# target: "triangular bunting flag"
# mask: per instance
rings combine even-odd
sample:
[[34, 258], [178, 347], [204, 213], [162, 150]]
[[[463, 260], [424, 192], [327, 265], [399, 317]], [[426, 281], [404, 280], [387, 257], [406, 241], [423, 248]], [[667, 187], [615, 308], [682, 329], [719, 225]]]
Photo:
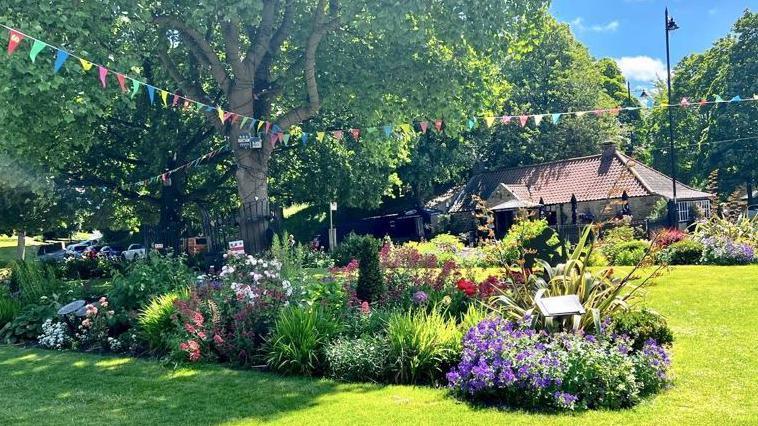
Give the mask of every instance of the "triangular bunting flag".
[[518, 117], [520, 118], [519, 119], [521, 127], [525, 127], [525, 126], [527, 123], [529, 116], [527, 115], [522, 115]]
[[54, 73], [57, 73], [62, 67], [64, 63], [65, 63], [69, 56], [68, 52], [62, 50], [58, 50], [56, 56], [56, 58], [54, 66]]
[[176, 107], [178, 104], [180, 100], [180, 98], [178, 94], [176, 93], [174, 93], [172, 99], [172, 107]]
[[240, 124], [240, 128], [244, 128], [248, 121], [249, 121], [249, 117], [245, 116], [246, 117], [243, 117], [241, 122]]
[[126, 78], [125, 77], [123, 74], [117, 73], [116, 77], [122, 92], [126, 92], [127, 91], [125, 83]]
[[79, 60], [82, 68], [85, 72], [89, 71], [93, 66], [93, 63], [81, 58]]
[[33, 63], [35, 62], [37, 56], [47, 45], [43, 42], [39, 40], [34, 40], [32, 47], [30, 51], [30, 58]]
[[325, 132], [318, 132], [317, 131], [316, 136], [317, 141], [322, 142], [324, 142], [323, 141], [325, 137]]
[[609, 112], [613, 115], [618, 115], [620, 113], [621, 109], [620, 107], [616, 107], [609, 110]]
[[680, 106], [685, 107], [689, 106], [690, 104], [689, 100], [685, 97], [683, 97], [680, 102]]
[[259, 119], [257, 126], [257, 131], [260, 132], [262, 127], [264, 126], [264, 121], [260, 121]]
[[428, 127], [428, 123], [427, 121], [423, 121], [419, 123], [421, 131], [424, 134], [426, 134]]
[[151, 105], [154, 104], [155, 98], [155, 92], [156, 88], [155, 87], [151, 85], [147, 85], [147, 91], [149, 99]]
[[720, 102], [726, 102], [720, 97], [722, 96], [716, 95], [715, 98], [715, 102], [719, 103]]
[[412, 127], [411, 124], [407, 123], [403, 123], [398, 126], [401, 130], [403, 134], [408, 135], [412, 135], [414, 132]]
[[703, 98], [698, 102], [701, 107], [706, 105], [707, 103], [707, 99]]
[[184, 99], [183, 105], [183, 109], [186, 110], [190, 109], [191, 107], [191, 103], [189, 99]]
[[501, 118], [501, 123], [503, 124], [507, 124], [511, 121], [512, 117], [507, 115], [503, 115]]
[[272, 123], [268, 121], [266, 121], [265, 124], [265, 128], [264, 133], [267, 134], [269, 133], [272, 125]]
[[196, 112], [200, 112], [205, 106], [205, 105], [199, 102], [195, 102], [195, 110]]
[[103, 88], [106, 88], [107, 84], [107, 79], [108, 69], [102, 66], [98, 66], [98, 71], [99, 79]]
[[9, 35], [9, 41], [8, 45], [7, 50], [8, 55], [11, 55], [16, 49], [23, 39], [24, 35], [19, 32], [15, 30], [10, 30]]
[[443, 120], [441, 119], [436, 119], [435, 122], [435, 127], [437, 131], [437, 132], [441, 132], [443, 127]]
[[591, 112], [597, 116], [601, 116], [607, 112], [607, 110], [594, 110]]
[[301, 141], [304, 146], [306, 145], [308, 140], [309, 134], [304, 132], [301, 136]]
[[132, 88], [131, 95], [129, 95], [133, 98], [136, 96], [139, 91], [139, 90], [141, 83], [137, 80], [132, 79]]
[[474, 128], [476, 123], [475, 121], [476, 120], [472, 118], [468, 120], [467, 121], [467, 130], [470, 131]]
[[289, 141], [291, 137], [291, 136], [288, 132], [287, 134], [283, 134], [283, 142], [285, 146], [288, 146]]
[[493, 125], [495, 121], [495, 117], [493, 116], [486, 116], [484, 119], [486, 124], [488, 128], [493, 126], [491, 125]]
[[536, 126], [539, 126], [544, 116], [544, 114], [534, 115], [534, 121]]
[[252, 132], [254, 130], [257, 120], [253, 118], [251, 120], [251, 125], [250, 123], [249, 130]]
[[551, 116], [552, 123], [556, 125], [559, 123], [561, 115], [560, 113], [552, 113]]
[[393, 129], [393, 126], [391, 125], [386, 125], [382, 127], [384, 128], [383, 129], [386, 137], [390, 137], [392, 133]]
[[742, 100], [740, 96], [738, 95], [736, 96], [735, 96], [728, 102], [740, 102]]
[[580, 117], [584, 116], [586, 113], [586, 111], [580, 111], [575, 113], [575, 116], [579, 118]]
[[647, 97], [645, 101], [645, 106], [650, 109], [651, 108], [653, 108], [654, 104], [654, 99], [651, 97]]
[[217, 111], [219, 119], [222, 122], [220, 123], [224, 123], [226, 117], [224, 112], [222, 108], [221, 107], [217, 107]]
[[351, 135], [356, 142], [359, 140], [361, 132], [360, 133], [360, 129], [354, 128], [352, 129], [350, 129], [350, 131]]
[[340, 141], [343, 139], [344, 135], [343, 131], [341, 130], [337, 130], [332, 132], [332, 137], [337, 140]]

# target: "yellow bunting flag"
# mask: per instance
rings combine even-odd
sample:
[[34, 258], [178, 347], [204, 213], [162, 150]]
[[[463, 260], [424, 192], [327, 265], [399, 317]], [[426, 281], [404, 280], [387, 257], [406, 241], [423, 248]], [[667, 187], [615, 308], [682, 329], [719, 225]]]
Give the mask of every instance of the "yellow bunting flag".
[[316, 138], [319, 142], [323, 142], [325, 136], [325, 132], [321, 132], [321, 131], [316, 133]]
[[224, 123], [226, 118], [223, 110], [221, 107], [217, 107], [217, 111], [219, 118], [222, 123]]
[[492, 127], [495, 121], [495, 117], [493, 116], [486, 116], [484, 119], [487, 126], [488, 127]]
[[164, 107], [168, 107], [168, 92], [163, 90], [160, 90], [160, 96], [162, 100]]
[[93, 67], [93, 63], [90, 62], [84, 59], [80, 59], [80, 62], [82, 67], [84, 71], [88, 71]]

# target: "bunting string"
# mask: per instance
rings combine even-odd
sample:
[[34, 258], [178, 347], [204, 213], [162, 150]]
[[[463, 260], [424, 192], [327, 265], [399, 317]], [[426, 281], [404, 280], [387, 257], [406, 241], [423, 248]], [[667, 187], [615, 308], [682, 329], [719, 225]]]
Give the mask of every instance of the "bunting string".
[[126, 189], [135, 187], [144, 186], [156, 182], [162, 182], [166, 184], [170, 183], [170, 179], [172, 175], [183, 170], [196, 167], [203, 162], [211, 159], [229, 150], [229, 145], [226, 145], [221, 148], [209, 152], [191, 161], [158, 175], [133, 183], [121, 185]]
[[[334, 129], [311, 132], [292, 132], [288, 129], [282, 129], [276, 124], [265, 118], [256, 118], [225, 110], [221, 105], [211, 105], [186, 97], [178, 91], [164, 89], [82, 57], [5, 25], [0, 24], [1, 28], [8, 30], [9, 36], [7, 51], [9, 56], [14, 54], [26, 38], [32, 43], [29, 53], [30, 60], [34, 63], [40, 53], [49, 47], [55, 54], [53, 73], [59, 73], [70, 58], [77, 59], [85, 73], [96, 68], [98, 81], [103, 89], [107, 89], [109, 76], [115, 76], [121, 92], [134, 98], [144, 86], [150, 105], [155, 105], [157, 95], [165, 109], [171, 107], [193, 112], [215, 113], [221, 123], [239, 127], [244, 132], [268, 137], [268, 142], [275, 148], [278, 143], [289, 145], [292, 137], [297, 135], [304, 146], [312, 139], [322, 142], [327, 136], [337, 141], [343, 141], [348, 137], [358, 143], [364, 134], [371, 134], [381, 131], [388, 138], [399, 132], [406, 134], [425, 134], [431, 130], [440, 133], [448, 126], [442, 119], [424, 120], [417, 120], [412, 123], [388, 124], [378, 127], [361, 128]], [[531, 121], [536, 127], [546, 122], [557, 126], [565, 116], [582, 117], [588, 115], [592, 116], [617, 115], [623, 111], [649, 110], [656, 108], [677, 108], [700, 107], [715, 104], [728, 104], [758, 101], [758, 93], [748, 97], [735, 96], [727, 100], [718, 95], [711, 99], [701, 99], [697, 100], [686, 97], [676, 104], [661, 103], [656, 105], [652, 98], [640, 99], [640, 106], [620, 107], [588, 110], [507, 115], [486, 114], [470, 116], [462, 127], [469, 131], [482, 124], [489, 128], [496, 124], [505, 125], [515, 123], [523, 128]]]

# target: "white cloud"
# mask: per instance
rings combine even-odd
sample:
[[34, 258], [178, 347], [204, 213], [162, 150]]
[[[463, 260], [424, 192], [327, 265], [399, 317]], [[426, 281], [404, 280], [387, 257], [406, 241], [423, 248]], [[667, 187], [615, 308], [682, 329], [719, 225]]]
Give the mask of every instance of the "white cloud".
[[661, 60], [647, 56], [635, 56], [631, 57], [626, 57], [616, 58], [615, 60], [622, 73], [627, 80], [650, 82], [665, 78], [666, 74], [665, 64]]
[[604, 24], [594, 24], [589, 26], [585, 25], [582, 17], [578, 17], [573, 20], [569, 22], [569, 25], [578, 32], [583, 32], [588, 31], [601, 33], [604, 32], [614, 32], [618, 29], [620, 25], [618, 21], [614, 20]]
[[707, 11], [708, 15], [712, 15], [711, 16], [715, 15], [718, 11], [718, 9], [716, 8], [712, 8]]

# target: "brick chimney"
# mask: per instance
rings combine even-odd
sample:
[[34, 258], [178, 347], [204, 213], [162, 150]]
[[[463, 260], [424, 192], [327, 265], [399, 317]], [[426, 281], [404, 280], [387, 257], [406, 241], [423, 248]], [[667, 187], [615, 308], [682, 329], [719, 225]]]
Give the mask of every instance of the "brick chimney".
[[613, 154], [617, 150], [617, 146], [615, 142], [611, 140], [610, 140], [603, 142], [601, 145], [603, 154]]

